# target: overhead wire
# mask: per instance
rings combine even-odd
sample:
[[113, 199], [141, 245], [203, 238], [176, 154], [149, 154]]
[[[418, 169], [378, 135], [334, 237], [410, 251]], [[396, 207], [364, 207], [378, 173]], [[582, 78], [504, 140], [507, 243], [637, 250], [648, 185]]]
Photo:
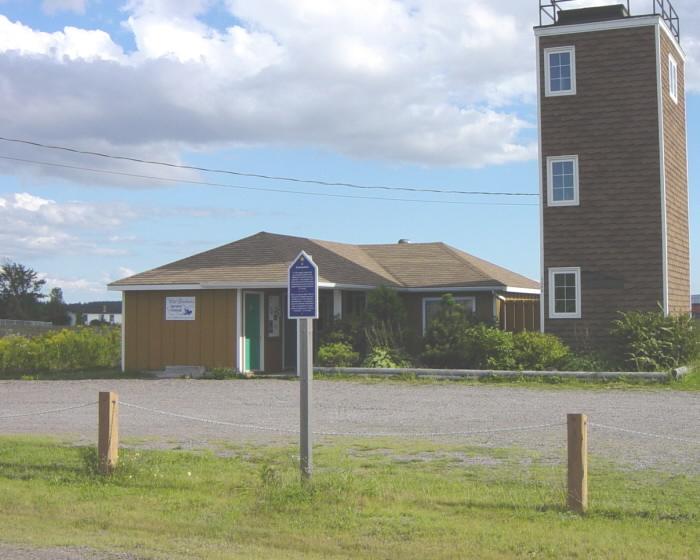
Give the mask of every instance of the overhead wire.
[[446, 188], [393, 186], [379, 185], [366, 185], [348, 182], [332, 181], [255, 173], [174, 163], [105, 153], [101, 152], [79, 149], [71, 147], [44, 143], [23, 139], [0, 136], [0, 141], [27, 145], [44, 149], [64, 151], [70, 153], [150, 165], [162, 166], [172, 168], [210, 173], [227, 174], [241, 177], [256, 178], [268, 180], [310, 184], [368, 190], [375, 190], [398, 191], [420, 193], [467, 195], [485, 196], [510, 196], [517, 197], [540, 196], [536, 193], [489, 191], [477, 191]]
[[263, 192], [269, 192], [333, 198], [391, 201], [417, 203], [475, 206], [537, 206], [537, 204], [529, 203], [482, 202], [470, 202], [462, 201], [410, 198], [363, 196], [335, 193], [298, 191], [298, 190], [248, 186], [180, 178], [167, 177], [96, 168], [25, 158], [21, 158], [4, 155], [0, 155], [0, 159], [25, 163], [118, 176], [133, 178], [182, 184], [187, 184]]

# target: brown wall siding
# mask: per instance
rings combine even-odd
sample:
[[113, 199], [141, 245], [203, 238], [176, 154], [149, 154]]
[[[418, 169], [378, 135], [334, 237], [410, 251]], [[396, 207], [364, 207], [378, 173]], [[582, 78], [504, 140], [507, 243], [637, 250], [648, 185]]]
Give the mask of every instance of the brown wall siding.
[[[684, 77], [684, 63], [673, 42], [666, 34], [661, 32], [661, 70], [663, 101], [664, 152], [667, 228], [668, 299], [670, 313], [688, 313], [690, 309], [689, 224], [688, 226], [688, 191]], [[678, 67], [678, 103], [674, 102], [670, 95], [669, 80], [669, 53], [676, 60]]]
[[[170, 365], [201, 365], [211, 368], [216, 367], [235, 368], [236, 290], [203, 290], [199, 291], [159, 291], [125, 292], [125, 368], [131, 370], [158, 370]], [[165, 321], [165, 296], [196, 296], [195, 321]]]
[[[656, 79], [656, 47], [654, 26], [638, 28], [580, 33], [540, 38], [541, 135], [542, 146], [544, 277], [543, 288], [545, 330], [561, 336], [576, 346], [596, 345], [604, 338], [617, 309], [655, 309], [662, 298], [662, 249], [659, 139]], [[548, 319], [548, 268], [578, 266], [582, 271], [582, 320]], [[546, 204], [547, 156], [579, 154], [580, 206], [548, 208]], [[544, 48], [575, 45], [577, 92], [574, 96], [544, 97]]]

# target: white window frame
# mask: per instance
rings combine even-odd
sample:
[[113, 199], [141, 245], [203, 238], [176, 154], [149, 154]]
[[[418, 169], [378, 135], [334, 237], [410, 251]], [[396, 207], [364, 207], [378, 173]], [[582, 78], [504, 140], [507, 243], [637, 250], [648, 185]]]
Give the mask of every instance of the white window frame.
[[[581, 271], [580, 267], [556, 267], [548, 269], [548, 289], [549, 319], [581, 319]], [[576, 312], [570, 313], [557, 313], [555, 310], [555, 284], [554, 279], [557, 274], [570, 274], [575, 273], [576, 305]]]
[[[442, 301], [442, 297], [424, 297], [422, 300], [422, 332], [425, 337], [427, 330], [427, 304], [430, 302], [438, 302]], [[474, 313], [476, 312], [476, 298], [473, 296], [468, 296], [464, 297], [453, 297], [455, 302], [471, 302], [471, 312]]]
[[[561, 206], [579, 206], [579, 164], [578, 155], [565, 155], [563, 156], [553, 156], [547, 157], [547, 205], [552, 207]], [[554, 201], [553, 168], [555, 162], [573, 162], [574, 188], [574, 196], [573, 200]]]
[[669, 54], [669, 93], [672, 100], [677, 104], [678, 102], [678, 66], [677, 62], [672, 55]]
[[[545, 96], [550, 97], [570, 95], [576, 95], [576, 71], [575, 48], [574, 46], [563, 46], [565, 47], [544, 48], [545, 90]], [[551, 89], [550, 70], [550, 54], [569, 53], [570, 55], [571, 67], [571, 87], [569, 90], [553, 91]]]

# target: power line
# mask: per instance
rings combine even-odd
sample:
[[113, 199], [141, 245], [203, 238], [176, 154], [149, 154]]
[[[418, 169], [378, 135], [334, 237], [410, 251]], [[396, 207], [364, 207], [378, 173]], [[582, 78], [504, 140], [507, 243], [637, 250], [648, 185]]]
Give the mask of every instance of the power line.
[[326, 181], [314, 179], [306, 179], [291, 177], [260, 174], [223, 169], [210, 168], [143, 159], [84, 150], [63, 146], [46, 144], [22, 139], [4, 137], [0, 136], [1, 141], [28, 145], [45, 149], [58, 150], [78, 154], [151, 165], [163, 166], [173, 168], [213, 173], [227, 174], [237, 176], [298, 183], [315, 184], [323, 186], [337, 186], [358, 189], [437, 193], [442, 194], [476, 195], [485, 196], [540, 196], [536, 193], [485, 191], [470, 191], [450, 189], [443, 189], [424, 187], [400, 187], [396, 186], [364, 185], [355, 183]]
[[481, 206], [537, 206], [537, 204], [529, 203], [470, 202], [446, 200], [402, 198], [349, 195], [345, 194], [309, 192], [286, 189], [255, 187], [214, 182], [182, 179], [101, 169], [74, 165], [0, 155], [0, 159], [38, 165], [54, 167], [133, 178], [175, 183], [182, 184], [189, 184], [243, 190], [292, 194], [319, 197], [406, 202], [417, 203], [426, 203], [452, 205]]

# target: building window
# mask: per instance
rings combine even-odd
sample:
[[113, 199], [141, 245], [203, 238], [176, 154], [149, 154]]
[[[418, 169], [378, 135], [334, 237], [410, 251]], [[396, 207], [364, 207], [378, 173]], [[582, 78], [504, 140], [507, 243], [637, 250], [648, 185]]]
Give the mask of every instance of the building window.
[[[431, 322], [435, 319], [441, 308], [442, 298], [438, 297], [429, 297], [427, 298], [423, 298], [423, 312], [422, 321], [423, 335], [425, 335]], [[454, 300], [457, 304], [464, 308], [465, 314], [473, 314], [476, 310], [476, 303], [474, 297], [455, 297]]]
[[580, 268], [576, 267], [568, 267], [564, 268], [549, 268], [549, 275], [548, 291], [549, 299], [549, 319], [568, 318], [573, 318], [577, 319], [581, 317], [581, 299]]
[[546, 96], [575, 95], [576, 91], [575, 46], [544, 49], [545, 63], [545, 86]]
[[547, 157], [547, 166], [548, 206], [572, 206], [579, 205], [579, 187], [578, 156], [573, 155], [565, 156]]
[[669, 90], [670, 96], [675, 103], [678, 103], [678, 69], [676, 60], [669, 54]]

